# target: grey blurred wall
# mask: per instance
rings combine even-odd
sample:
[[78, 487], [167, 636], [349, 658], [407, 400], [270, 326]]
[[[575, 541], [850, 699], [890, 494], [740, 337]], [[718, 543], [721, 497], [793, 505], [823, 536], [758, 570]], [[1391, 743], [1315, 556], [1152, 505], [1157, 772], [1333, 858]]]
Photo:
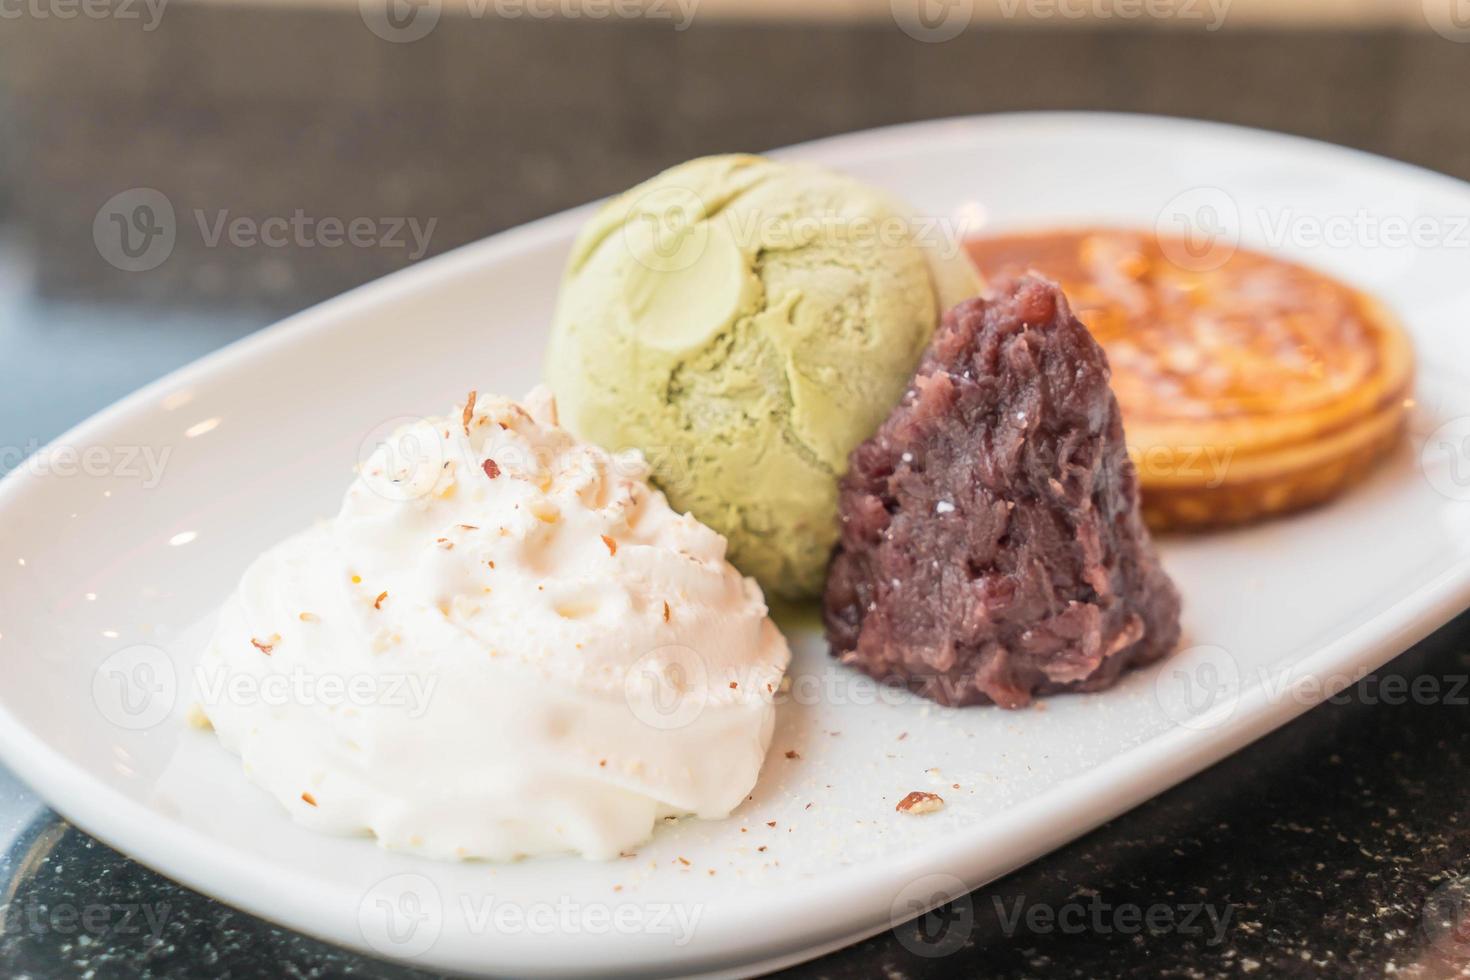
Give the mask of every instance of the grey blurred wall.
[[[1470, 48], [1427, 32], [1274, 32], [1244, 27], [1049, 31], [984, 26], [942, 43], [923, 43], [889, 24], [821, 25], [698, 22], [682, 33], [667, 22], [503, 21], [445, 14], [425, 38], [393, 44], [369, 31], [355, 3], [331, 9], [180, 4], [168, 5], [151, 31], [143, 20], [27, 18], [0, 20], [0, 197], [11, 231], [34, 243], [39, 289], [49, 296], [126, 298], [172, 306], [226, 302], [272, 310], [299, 307], [401, 266], [410, 248], [211, 248], [195, 226], [194, 211], [260, 220], [272, 216], [435, 219], [428, 255], [619, 189], [681, 159], [714, 151], [757, 150], [869, 126], [958, 114], [1023, 109], [1112, 109], [1214, 118], [1316, 136], [1470, 175], [1470, 120], [1462, 106], [1470, 83]], [[98, 207], [119, 191], [140, 187], [160, 190], [176, 208], [180, 231], [172, 257], [149, 275], [130, 275], [103, 262], [91, 238]]]

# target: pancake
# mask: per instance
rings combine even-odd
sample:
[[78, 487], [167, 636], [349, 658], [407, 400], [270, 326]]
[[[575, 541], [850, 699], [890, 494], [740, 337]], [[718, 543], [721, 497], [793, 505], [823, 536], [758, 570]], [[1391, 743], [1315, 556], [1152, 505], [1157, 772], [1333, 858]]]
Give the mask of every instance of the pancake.
[[1403, 435], [1413, 375], [1413, 353], [1405, 333], [1386, 309], [1372, 298], [1315, 270], [1239, 248], [1216, 268], [1194, 268], [1186, 242], [1145, 233], [1094, 229], [972, 239], [967, 248], [984, 275], [994, 278], [1035, 270], [1057, 281], [1109, 358], [1114, 389], [1123, 412], [1129, 454], [1138, 470], [1145, 520], [1155, 529], [1195, 529], [1244, 523], [1322, 503], [1365, 476]]

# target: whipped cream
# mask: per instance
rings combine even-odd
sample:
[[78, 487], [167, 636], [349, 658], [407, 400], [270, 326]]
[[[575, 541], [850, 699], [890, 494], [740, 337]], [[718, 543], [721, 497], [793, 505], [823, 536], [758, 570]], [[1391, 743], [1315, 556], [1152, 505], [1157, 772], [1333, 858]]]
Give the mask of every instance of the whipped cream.
[[506, 859], [565, 850], [604, 860], [639, 845], [665, 816], [727, 817], [756, 782], [773, 730], [774, 700], [790, 655], [757, 586], [726, 563], [724, 539], [689, 516], [676, 514], [647, 481], [644, 459], [580, 444], [556, 425], [554, 402], [540, 389], [522, 406], [503, 399], [470, 399], [449, 417], [427, 419], [399, 430], [362, 465], [337, 516], [270, 549], [251, 566], [227, 604], [197, 673], [199, 705], [225, 746], [241, 756], [247, 775], [277, 798], [300, 824], [325, 832], [374, 834], [384, 846], [441, 858]]

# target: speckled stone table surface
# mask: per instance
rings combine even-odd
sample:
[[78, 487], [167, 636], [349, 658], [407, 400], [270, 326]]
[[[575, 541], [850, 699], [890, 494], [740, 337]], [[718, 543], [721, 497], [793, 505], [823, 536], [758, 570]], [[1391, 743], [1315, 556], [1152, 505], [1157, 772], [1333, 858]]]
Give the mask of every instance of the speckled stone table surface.
[[[1215, 118], [1327, 138], [1470, 178], [1470, 47], [1430, 33], [1266, 33], [1247, 30], [977, 30], [942, 44], [921, 44], [888, 25], [810, 28], [696, 23], [684, 33], [654, 24], [445, 21], [418, 43], [389, 45], [367, 31], [354, 10], [310, 12], [179, 3], [152, 26], [119, 18], [6, 17], [0, 26], [0, 471], [71, 424], [157, 375], [289, 312], [421, 257], [617, 189], [678, 160], [704, 152], [759, 148], [906, 119], [1008, 109], [1107, 108]], [[912, 924], [789, 971], [793, 977], [1470, 976], [1470, 615], [1464, 616], [1362, 683], [1216, 767], [1044, 859]], [[20, 977], [418, 976], [284, 931], [166, 881], [65, 824], [17, 782], [0, 773], [0, 975]], [[146, 274], [111, 267], [92, 242], [92, 219], [109, 196], [136, 186], [159, 189], [177, 208], [249, 216], [413, 217], [434, 229], [421, 248], [378, 241], [367, 247], [226, 247], [182, 229], [170, 260]]]

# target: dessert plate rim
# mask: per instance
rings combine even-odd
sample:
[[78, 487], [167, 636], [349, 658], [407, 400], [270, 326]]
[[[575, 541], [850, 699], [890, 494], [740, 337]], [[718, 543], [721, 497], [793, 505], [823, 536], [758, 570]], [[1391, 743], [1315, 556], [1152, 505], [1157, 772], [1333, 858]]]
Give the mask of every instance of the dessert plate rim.
[[[644, 949], [620, 955], [592, 942], [570, 943], [555, 953], [550, 940], [531, 937], [487, 951], [468, 936], [452, 937], [413, 964], [467, 972], [548, 972], [571, 975], [609, 967], [632, 974], [735, 975], [789, 965], [892, 927], [892, 882], [945, 874], [974, 889], [1058, 847], [1211, 765], [1310, 708], [1308, 701], [1273, 699], [1262, 688], [1248, 688], [1236, 699], [1217, 707], [1229, 716], [1216, 727], [1177, 727], [1004, 812], [988, 823], [987, 836], [1013, 845], [976, 852], [936, 842], [876, 869], [859, 869], [836, 880], [803, 886], [801, 900], [850, 910], [834, 917], [791, 915], [785, 928], [769, 929], [771, 901], [713, 923], [687, 959], [648, 959]], [[262, 868], [199, 829], [168, 819], [98, 779], [39, 736], [0, 699], [0, 759], [65, 817], [95, 837], [174, 880], [276, 923], [375, 956], [348, 915], [322, 911], [324, 883], [309, 875]], [[356, 288], [220, 349], [146, 386], [59, 436], [52, 444], [86, 445], [134, 425], [143, 409], [171, 390], [208, 383], [213, 376], [247, 370], [252, 363], [324, 332], [348, 329], [351, 318], [385, 302], [423, 292], [478, 266], [564, 238], [592, 212], [595, 202], [494, 235]], [[897, 125], [799, 144], [773, 153], [838, 165], [854, 156], [917, 155], [929, 141], [990, 136], [1006, 130], [1104, 124], [1197, 136], [1222, 136], [1249, 145], [1291, 146], [1332, 159], [1352, 158], [1400, 179], [1430, 180], [1470, 199], [1470, 185], [1420, 167], [1301, 137], [1217, 123], [1143, 115], [1039, 112], [968, 116]], [[1328, 643], [1296, 667], [1303, 674], [1325, 679], [1347, 668], [1376, 669], [1470, 605], [1470, 556], [1383, 612]], [[37, 479], [21, 466], [0, 481], [0, 520], [18, 520]]]

